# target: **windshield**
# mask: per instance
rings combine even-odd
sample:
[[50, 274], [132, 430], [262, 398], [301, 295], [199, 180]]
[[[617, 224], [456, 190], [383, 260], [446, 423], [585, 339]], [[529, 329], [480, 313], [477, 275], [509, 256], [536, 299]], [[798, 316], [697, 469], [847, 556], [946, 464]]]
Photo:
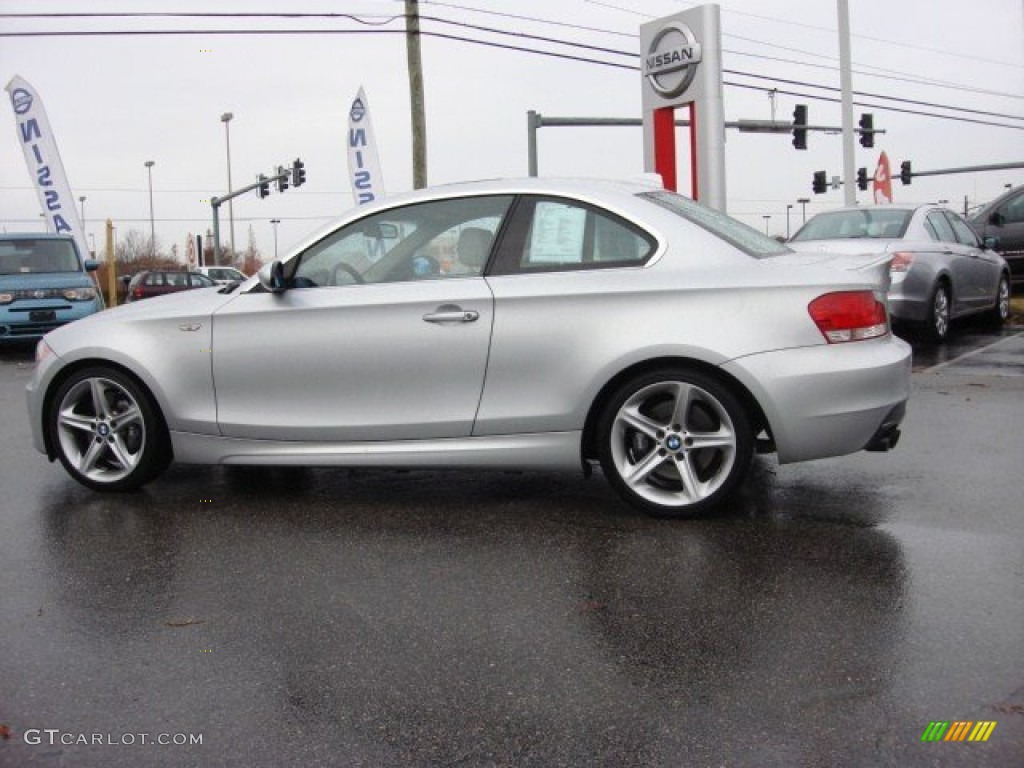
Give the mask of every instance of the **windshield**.
[[877, 239], [897, 239], [903, 236], [909, 224], [913, 210], [907, 209], [885, 209], [842, 210], [818, 214], [808, 221], [792, 238], [793, 242], [807, 241], [862, 238]]
[[20, 239], [4, 241], [0, 240], [0, 275], [76, 272], [82, 271], [72, 242], [64, 240], [40, 239]]
[[689, 198], [667, 191], [651, 191], [639, 195], [705, 229], [752, 257], [761, 258], [788, 253], [790, 249], [753, 228], [721, 212], [699, 204]]

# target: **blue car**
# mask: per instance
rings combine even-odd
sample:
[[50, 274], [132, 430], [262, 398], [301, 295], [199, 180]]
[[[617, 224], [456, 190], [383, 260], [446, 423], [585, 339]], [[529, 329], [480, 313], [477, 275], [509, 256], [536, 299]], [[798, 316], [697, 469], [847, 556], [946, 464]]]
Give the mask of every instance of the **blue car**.
[[99, 311], [103, 308], [103, 299], [89, 273], [97, 269], [100, 262], [81, 258], [71, 236], [37, 233], [15, 234], [0, 234], [0, 344], [37, 340], [53, 329]]

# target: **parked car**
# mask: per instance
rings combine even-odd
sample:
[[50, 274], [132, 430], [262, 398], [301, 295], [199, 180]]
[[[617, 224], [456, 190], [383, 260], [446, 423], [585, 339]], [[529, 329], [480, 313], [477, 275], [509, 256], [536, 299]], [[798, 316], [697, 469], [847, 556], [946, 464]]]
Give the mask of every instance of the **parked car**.
[[1024, 286], [1024, 186], [1017, 186], [985, 205], [972, 216], [971, 222], [982, 237], [996, 239], [993, 247], [1005, 258], [1010, 267], [1011, 283], [1014, 288]]
[[959, 214], [934, 204], [911, 207], [891, 205], [866, 205], [820, 213], [809, 219], [791, 239], [790, 246], [799, 251], [822, 251], [851, 253], [878, 252], [890, 255], [892, 281], [889, 304], [893, 320], [918, 327], [935, 341], [945, 341], [952, 319], [985, 312], [995, 324], [1004, 322], [1009, 315], [1010, 283], [1009, 266], [1000, 255], [985, 247], [979, 236]]
[[140, 272], [133, 276], [128, 286], [127, 301], [131, 302], [139, 300], [197, 288], [211, 287], [216, 284], [212, 279], [201, 274], [184, 271], [169, 271], [153, 270]]
[[655, 516], [687, 516], [711, 510], [744, 481], [755, 449], [775, 452], [782, 463], [893, 447], [910, 389], [910, 347], [890, 333], [885, 302], [889, 277], [887, 257], [799, 255], [732, 218], [673, 193], [638, 183], [528, 179], [470, 183], [427, 189], [360, 207], [245, 283], [122, 307], [48, 336], [38, 345], [37, 365], [27, 393], [35, 446], [85, 485], [98, 490], [131, 490], [151, 480], [171, 461], [220, 464], [590, 469], [597, 464], [623, 498]]
[[247, 279], [246, 275], [234, 267], [220, 266], [204, 266], [200, 267], [192, 267], [191, 272], [202, 274], [210, 278], [216, 283], [222, 285]]
[[0, 233], [0, 344], [37, 340], [50, 330], [100, 311], [103, 307], [102, 297], [89, 274], [100, 266], [97, 261], [81, 258], [72, 236], [36, 233], [16, 234]]

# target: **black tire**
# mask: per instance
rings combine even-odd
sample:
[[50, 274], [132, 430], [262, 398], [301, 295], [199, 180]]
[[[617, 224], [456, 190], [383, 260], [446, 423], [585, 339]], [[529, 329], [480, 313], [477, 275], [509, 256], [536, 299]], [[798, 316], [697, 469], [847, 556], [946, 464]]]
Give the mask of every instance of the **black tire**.
[[1006, 323], [1010, 314], [1010, 301], [1011, 291], [1009, 277], [1006, 273], [1001, 274], [999, 283], [996, 294], [996, 300], [994, 305], [986, 315], [986, 318], [992, 326], [999, 327]]
[[944, 282], [939, 282], [936, 286], [930, 299], [928, 319], [925, 326], [924, 331], [928, 339], [934, 342], [943, 343], [948, 337], [951, 313], [951, 296], [949, 286]]
[[754, 437], [749, 416], [731, 390], [712, 376], [684, 367], [665, 367], [636, 376], [617, 388], [606, 402], [598, 423], [598, 453], [604, 474], [618, 493], [628, 502], [652, 516], [670, 518], [688, 518], [710, 512], [742, 483], [749, 471], [753, 454]]
[[167, 429], [149, 393], [132, 377], [115, 368], [99, 366], [78, 370], [62, 382], [55, 392], [46, 417], [46, 427], [52, 446], [68, 473], [84, 486], [101, 491], [127, 491], [140, 487], [161, 473], [171, 461], [171, 448]]

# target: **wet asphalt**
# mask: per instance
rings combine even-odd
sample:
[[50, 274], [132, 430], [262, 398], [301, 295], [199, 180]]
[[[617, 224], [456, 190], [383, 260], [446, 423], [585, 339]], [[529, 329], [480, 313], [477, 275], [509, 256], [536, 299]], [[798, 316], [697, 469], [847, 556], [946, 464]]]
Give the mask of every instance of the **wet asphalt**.
[[[5, 435], [0, 450], [0, 766], [750, 766], [1022, 766], [1024, 756], [1024, 328], [993, 335], [967, 328], [945, 348], [916, 346], [913, 398], [897, 450], [779, 467], [772, 457], [758, 457], [750, 484], [719, 516], [685, 523], [650, 520], [619, 502], [601, 476], [546, 473], [226, 469], [178, 466], [139, 493], [101, 496], [81, 487], [31, 449], [23, 392], [32, 367], [28, 353], [0, 351], [0, 405]], [[997, 722], [987, 742], [923, 742], [921, 736], [932, 721]]]

